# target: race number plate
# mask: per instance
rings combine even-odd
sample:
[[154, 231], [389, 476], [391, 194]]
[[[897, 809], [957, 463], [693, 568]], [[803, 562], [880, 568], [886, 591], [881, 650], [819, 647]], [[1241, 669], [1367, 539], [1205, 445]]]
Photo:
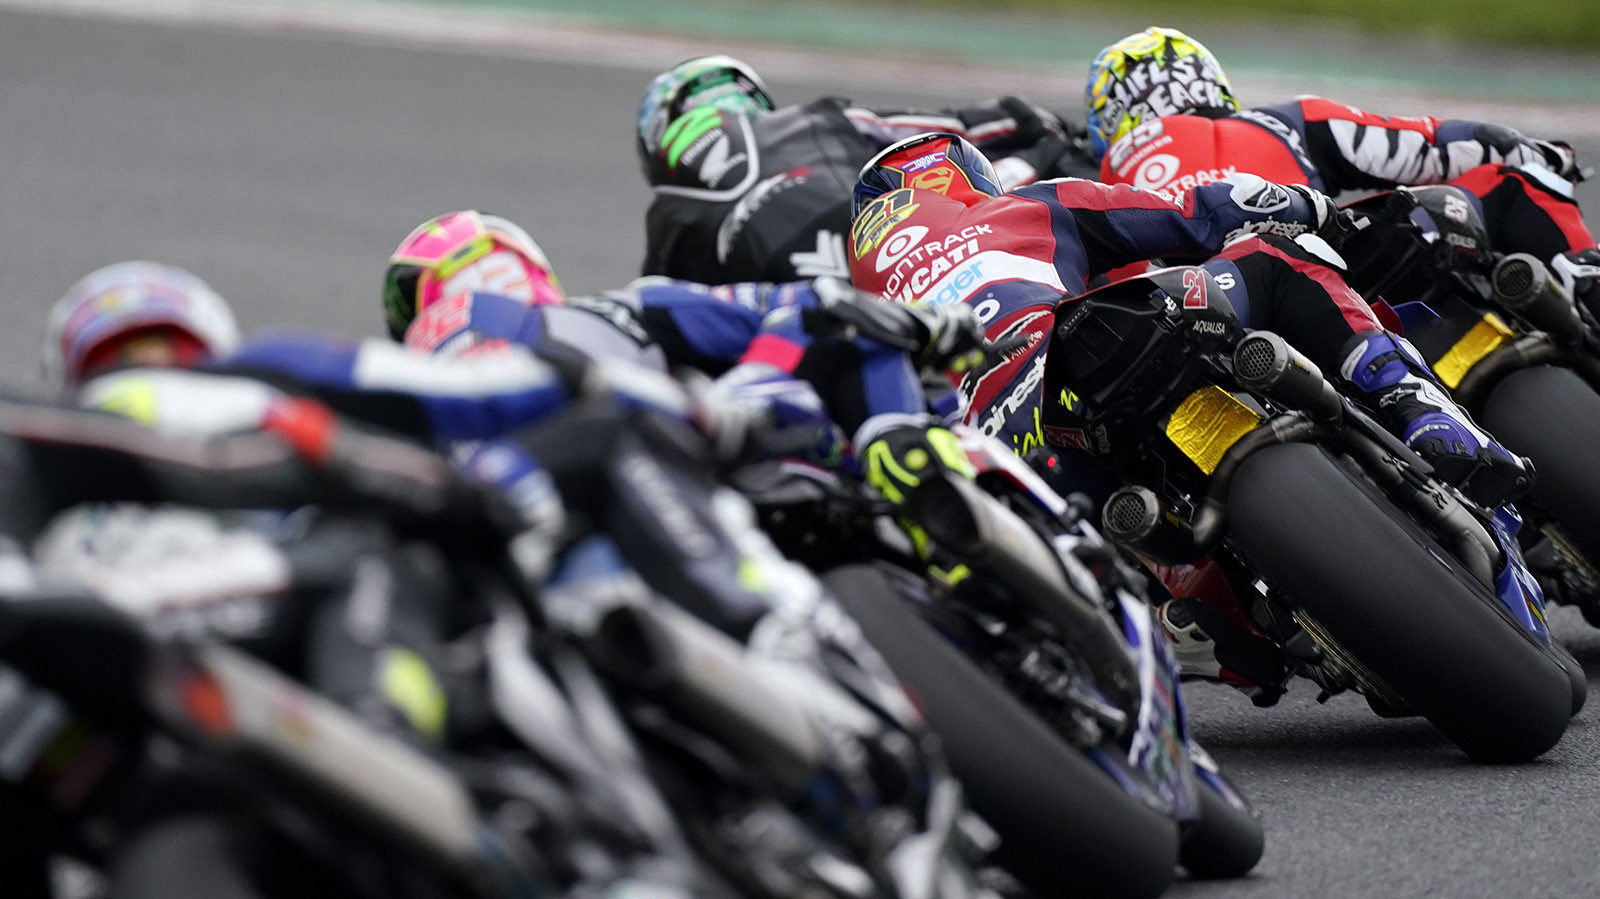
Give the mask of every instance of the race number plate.
[[1515, 334], [1494, 313], [1488, 313], [1471, 329], [1456, 342], [1434, 365], [1434, 370], [1444, 384], [1451, 389], [1456, 388], [1468, 371], [1486, 356]]
[[1225, 451], [1260, 423], [1260, 416], [1225, 390], [1210, 384], [1190, 394], [1172, 414], [1166, 426], [1166, 434], [1173, 443], [1207, 475], [1213, 474]]

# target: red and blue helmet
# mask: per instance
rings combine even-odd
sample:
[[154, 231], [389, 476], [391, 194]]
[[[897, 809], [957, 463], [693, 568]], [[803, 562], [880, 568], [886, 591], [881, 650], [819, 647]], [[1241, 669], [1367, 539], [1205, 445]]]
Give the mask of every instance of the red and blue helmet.
[[899, 141], [880, 152], [863, 166], [853, 189], [851, 208], [853, 220], [872, 199], [901, 188], [913, 188], [937, 191], [970, 206], [1003, 193], [999, 178], [989, 160], [972, 144], [956, 134], [945, 132], [928, 132]]

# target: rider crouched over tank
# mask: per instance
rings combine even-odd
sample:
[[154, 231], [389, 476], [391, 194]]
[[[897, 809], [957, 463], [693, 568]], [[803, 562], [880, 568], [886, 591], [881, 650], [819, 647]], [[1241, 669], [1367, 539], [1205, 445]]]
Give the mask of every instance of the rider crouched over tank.
[[[1600, 250], [1576, 203], [1574, 185], [1590, 174], [1567, 143], [1530, 137], [1502, 124], [1441, 116], [1388, 116], [1315, 96], [1243, 109], [1219, 61], [1194, 38], [1173, 29], [1152, 27], [1108, 45], [1094, 58], [1084, 93], [1090, 138], [1103, 181], [1170, 193], [1240, 172], [1335, 193], [1381, 190], [1351, 206], [1357, 217], [1377, 217], [1341, 244], [1346, 280], [1412, 342], [1452, 391], [1470, 381], [1473, 386], [1456, 399], [1488, 422], [1491, 405], [1483, 376], [1464, 380], [1467, 330], [1482, 321], [1507, 343], [1513, 338], [1489, 290], [1493, 266], [1504, 254], [1529, 253], [1583, 312], [1589, 328], [1600, 322]], [[1522, 508], [1531, 525], [1523, 530], [1524, 548], [1550, 595], [1580, 607], [1591, 620], [1600, 620], [1600, 592], [1593, 575], [1594, 542], [1580, 535], [1592, 529], [1582, 496], [1595, 495], [1580, 467], [1565, 459], [1588, 452], [1519, 433], [1546, 416], [1519, 402], [1524, 411], [1511, 426], [1502, 418], [1495, 429], [1514, 451], [1528, 454], [1546, 474]], [[1547, 383], [1532, 393], [1563, 394], [1549, 405], [1577, 408], [1593, 390], [1546, 368]], [[1556, 526], [1580, 533], [1540, 539], [1554, 518]], [[1587, 445], [1593, 438], [1574, 435], [1571, 442]], [[1408, 218], [1419, 239], [1404, 230]]]
[[1600, 315], [1600, 251], [1575, 202], [1573, 184], [1589, 174], [1568, 143], [1528, 137], [1505, 125], [1460, 118], [1382, 115], [1322, 97], [1306, 96], [1275, 104], [1242, 108], [1220, 63], [1200, 42], [1180, 31], [1153, 26], [1107, 46], [1093, 60], [1084, 92], [1089, 140], [1101, 180], [1149, 190], [1182, 191], [1240, 172], [1287, 184], [1303, 184], [1337, 197], [1344, 192], [1451, 183], [1469, 193], [1487, 227], [1493, 250], [1530, 253], [1549, 264], [1569, 292]]
[[[391, 262], [387, 305], [396, 324], [418, 309], [403, 337], [411, 349], [457, 358], [487, 356], [510, 347], [564, 346], [596, 353], [611, 343], [579, 338], [584, 329], [616, 327], [624, 358], [643, 349], [657, 353], [708, 395], [722, 396], [766, 423], [728, 477], [762, 509], [762, 524], [783, 549], [831, 582], [838, 577], [855, 586], [838, 595], [859, 619], [865, 605], [895, 604], [861, 619], [878, 644], [886, 630], [903, 634], [895, 615], [952, 622], [924, 608], [929, 593], [985, 616], [1004, 615], [1005, 597], [956, 588], [990, 582], [964, 563], [963, 549], [947, 545], [904, 504], [946, 478], [976, 484], [984, 467], [1010, 454], [968, 432], [954, 433], [939, 424], [961, 418], [959, 399], [942, 373], [978, 370], [1006, 350], [988, 345], [973, 308], [962, 304], [912, 305], [890, 303], [827, 277], [783, 284], [745, 283], [713, 287], [649, 277], [597, 296], [530, 302], [518, 282], [550, 283], [548, 265], [513, 225], [495, 217], [460, 211], [431, 220], [402, 241]], [[1068, 738], [1034, 727], [1036, 714], [1051, 720], [1071, 703], [1053, 694], [1048, 714], [1016, 706], [1009, 680], [1003, 686], [954, 662], [939, 668], [938, 686], [910, 676], [978, 811], [1001, 835], [1001, 863], [1028, 885], [1051, 889], [1064, 878], [1140, 892], [1169, 879], [1176, 845], [1159, 838], [1134, 845], [1095, 828], [1146, 806], [1126, 794], [1106, 797], [1092, 817], [1072, 813], [1080, 790], [1094, 790], [1100, 775], [1072, 775], [1083, 740], [1116, 755], [1139, 743], [1112, 747], [1128, 733], [1116, 727]], [[998, 704], [997, 719], [1026, 720], [1026, 734], [1007, 744], [1006, 759], [1056, 758], [1047, 777], [992, 777], [995, 755], [960, 709]], [[1241, 839], [1227, 852], [1185, 848], [1179, 863], [1212, 876], [1237, 876], [1259, 859], [1260, 840]], [[483, 289], [448, 296], [449, 290], [483, 283], [472, 271], [480, 264], [501, 274], [499, 295]], [[1244, 803], [1224, 800], [1232, 812], [1208, 812], [1241, 825], [1240, 834], [1260, 836]], [[1097, 634], [1118, 614], [1098, 607], [1073, 627]], [[1186, 834], [1224, 825], [1198, 823], [1176, 797], [1171, 809]], [[1119, 665], [1096, 655], [1093, 678], [1116, 680]], [[1134, 628], [1149, 627], [1149, 612], [1141, 598], [1129, 612]], [[1124, 647], [1119, 641], [1113, 657], [1156, 652], [1147, 641]], [[1094, 860], [1106, 842], [1118, 843], [1116, 866]], [[557, 448], [564, 455], [592, 453], [590, 442], [578, 441]], [[1118, 720], [1164, 721], [1154, 707]], [[1024, 628], [1006, 639], [1030, 647], [1037, 634]], [[1050, 570], [1048, 558], [1032, 557], [1024, 568]], [[1190, 771], [1180, 762], [1171, 769], [1180, 784]], [[1080, 527], [1061, 518], [1043, 529]], [[1171, 672], [1170, 662], [1153, 662], [1150, 671]]]
[[[1194, 262], [1213, 275], [1245, 326], [1276, 331], [1325, 371], [1337, 371], [1399, 437], [1442, 472], [1493, 505], [1525, 489], [1532, 478], [1522, 460], [1501, 448], [1454, 404], [1404, 339], [1384, 329], [1363, 299], [1344, 283], [1332, 263], [1334, 255], [1317, 233], [1338, 234], [1349, 225], [1327, 197], [1302, 185], [1279, 185], [1248, 174], [1206, 184], [1169, 199], [1156, 193], [1071, 178], [1003, 191], [985, 156], [958, 135], [931, 133], [903, 141], [883, 151], [863, 168], [856, 188], [851, 247], [852, 278], [858, 286], [904, 302], [961, 303], [974, 307], [993, 341], [1024, 339], [1026, 344], [995, 369], [964, 379], [968, 421], [1009, 441], [1020, 454], [1042, 446], [1089, 448], [1082, 436], [1050, 433], [1040, 421], [1041, 383], [1056, 307], [1086, 290], [1095, 276], [1146, 259]], [[1079, 460], [1077, 476], [1103, 499], [1107, 490], [1103, 474]], [[1169, 631], [1180, 632], [1193, 622], [1168, 620]]]
[[[621, 564], [716, 631], [759, 667], [795, 666], [830, 685], [807, 698], [770, 696], [769, 708], [797, 702], [819, 742], [790, 748], [805, 758], [752, 757], [801, 809], [830, 821], [830, 839], [856, 840], [855, 827], [874, 828], [867, 856], [939, 823], [907, 820], [886, 829], [877, 810], [937, 798], [942, 817], [951, 798], [911, 706], [812, 576], [782, 558], [755, 532], [738, 498], [713, 479], [717, 450], [744, 452], [741, 412], [714, 408], [715, 397], [691, 395], [664, 375], [623, 361], [590, 359], [555, 345], [429, 358], [387, 342], [282, 336], [254, 339], [202, 370], [129, 365], [95, 379], [107, 394], [146, 398], [145, 412], [160, 412], [159, 431], [78, 410], [0, 402], [0, 427], [20, 481], [5, 531], [21, 545], [31, 540], [50, 512], [85, 502], [170, 502], [232, 508], [314, 506], [369, 508], [403, 532], [419, 527], [448, 547], [489, 551], [502, 539], [528, 579], [545, 577], [549, 555], [522, 551], [530, 533], [545, 543], [575, 531], [609, 535]], [[448, 645], [475, 626], [463, 610], [425, 602], [420, 621], [395, 608], [361, 621], [352, 606], [317, 617], [332, 628], [305, 655], [341, 670], [364, 689], [335, 697], [402, 738], [436, 750], [455, 745], [484, 720], [484, 696], [457, 687]], [[459, 449], [463, 468], [452, 472], [423, 442]], [[564, 525], [551, 533], [546, 514], [552, 484], [559, 491]], [[411, 587], [437, 583], [424, 571], [394, 569]], [[341, 563], [365, 572], [361, 554], [321, 560], [324, 571]], [[731, 855], [754, 858], [771, 847], [753, 845]], [[229, 409], [227, 428], [214, 428], [221, 406]]]
[[839, 97], [824, 97], [801, 105], [777, 106], [757, 73], [749, 65], [724, 55], [690, 59], [655, 78], [638, 108], [637, 148], [646, 179], [655, 194], [646, 216], [647, 250], [642, 272], [717, 284], [741, 281], [786, 281], [820, 275], [848, 276], [844, 240], [849, 224], [848, 189], [862, 163], [884, 147], [905, 136], [934, 128], [964, 134], [993, 157], [1008, 187], [1072, 172], [1092, 173], [1076, 129], [1028, 100], [1012, 96], [952, 110], [870, 109]]

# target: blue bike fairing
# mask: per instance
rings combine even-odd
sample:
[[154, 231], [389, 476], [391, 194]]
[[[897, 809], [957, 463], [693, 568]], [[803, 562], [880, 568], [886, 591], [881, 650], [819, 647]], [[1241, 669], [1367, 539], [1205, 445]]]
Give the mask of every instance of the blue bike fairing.
[[1516, 537], [1522, 525], [1522, 519], [1513, 506], [1505, 505], [1497, 509], [1491, 521], [1491, 531], [1504, 553], [1505, 563], [1495, 577], [1495, 592], [1501, 603], [1523, 627], [1538, 637], [1543, 644], [1550, 645], [1553, 640], [1548, 628], [1545, 600], [1541, 589], [1522, 556]]

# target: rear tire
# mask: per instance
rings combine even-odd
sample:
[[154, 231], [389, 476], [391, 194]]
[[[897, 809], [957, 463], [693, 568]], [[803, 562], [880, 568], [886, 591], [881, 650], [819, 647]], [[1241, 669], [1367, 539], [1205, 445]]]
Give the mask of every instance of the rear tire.
[[1284, 591], [1327, 630], [1338, 643], [1477, 762], [1515, 762], [1535, 758], [1559, 741], [1571, 716], [1574, 696], [1569, 678], [1550, 650], [1525, 631], [1471, 575], [1371, 486], [1335, 462], [1320, 446], [1291, 442], [1263, 448], [1243, 461], [1229, 489], [1229, 538], [1264, 578]]
[[954, 774], [963, 782], [971, 807], [1000, 834], [1003, 843], [995, 859], [1033, 893], [1042, 896], [1073, 894], [1112, 897], [1155, 897], [1173, 881], [1179, 852], [1178, 826], [1173, 818], [1148, 806], [1118, 786], [1101, 767], [1065, 741], [929, 625], [906, 603], [904, 577], [866, 565], [835, 569], [822, 578], [871, 643], [918, 698], [931, 728], [941, 739]]
[[1600, 572], [1600, 469], [1595, 466], [1594, 449], [1600, 445], [1600, 395], [1572, 369], [1548, 366], [1534, 366], [1512, 372], [1493, 387], [1485, 401], [1481, 417], [1483, 425], [1508, 448], [1533, 460], [1537, 476], [1529, 497], [1555, 521], [1592, 567]]

